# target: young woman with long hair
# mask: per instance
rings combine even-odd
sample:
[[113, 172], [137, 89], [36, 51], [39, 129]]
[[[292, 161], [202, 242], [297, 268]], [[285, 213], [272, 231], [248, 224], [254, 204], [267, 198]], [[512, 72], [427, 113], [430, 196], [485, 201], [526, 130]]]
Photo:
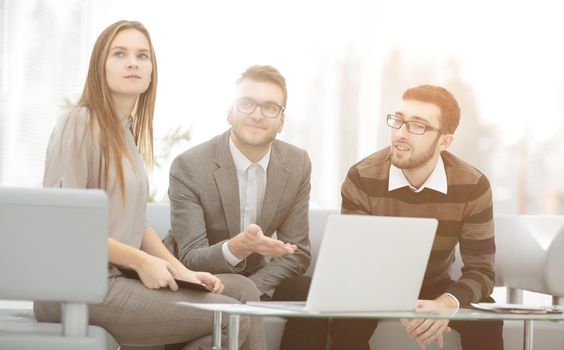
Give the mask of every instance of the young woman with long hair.
[[[108, 239], [109, 267], [107, 296], [102, 303], [89, 306], [90, 323], [104, 327], [123, 345], [152, 345], [169, 344], [186, 349], [211, 348], [212, 313], [175, 305], [179, 301], [218, 303], [234, 303], [259, 299], [255, 287], [247, 278], [232, 274], [217, 275], [189, 270], [168, 251], [156, 233], [146, 222], [146, 209], [149, 186], [145, 167], [153, 164], [153, 120], [157, 83], [157, 64], [149, 33], [141, 23], [132, 21], [118, 21], [107, 28], [100, 34], [93, 49], [84, 90], [77, 106], [60, 118], [51, 136], [47, 152], [44, 179], [44, 187], [86, 188], [103, 189], [107, 193], [109, 202], [109, 235]], [[260, 319], [244, 317], [240, 325], [241, 347], [248, 349], [265, 349], [264, 328]], [[61, 316], [59, 303], [34, 303], [34, 312], [38, 321], [59, 321]], [[213, 293], [178, 288], [175, 278], [205, 284]], [[117, 266], [135, 270], [141, 280], [125, 278]], [[227, 323], [223, 323], [223, 331], [227, 331]]]

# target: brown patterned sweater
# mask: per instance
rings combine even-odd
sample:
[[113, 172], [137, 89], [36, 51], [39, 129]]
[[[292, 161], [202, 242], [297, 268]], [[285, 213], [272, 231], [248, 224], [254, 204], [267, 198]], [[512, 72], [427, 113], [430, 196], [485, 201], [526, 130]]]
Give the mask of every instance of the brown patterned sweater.
[[492, 195], [489, 182], [485, 175], [464, 161], [445, 151], [441, 155], [445, 166], [448, 188], [446, 195], [428, 188], [416, 193], [405, 187], [388, 192], [389, 171], [391, 163], [389, 146], [367, 157], [351, 167], [342, 186], [342, 214], [351, 214], [391, 216], [428, 217], [436, 218], [439, 222], [424, 280], [423, 285], [430, 285], [442, 279], [449, 278], [449, 270], [454, 261], [455, 245], [459, 243], [463, 263], [462, 276], [445, 291], [455, 296], [463, 306], [473, 302], [477, 302], [491, 294], [495, 282], [494, 267], [495, 246], [493, 216]]

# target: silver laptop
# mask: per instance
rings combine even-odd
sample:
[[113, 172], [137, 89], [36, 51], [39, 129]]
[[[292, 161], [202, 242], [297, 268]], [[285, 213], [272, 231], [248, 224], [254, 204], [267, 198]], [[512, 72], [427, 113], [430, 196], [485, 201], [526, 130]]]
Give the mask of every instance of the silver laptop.
[[403, 311], [414, 310], [428, 261], [438, 223], [436, 219], [403, 217], [347, 215], [332, 215], [328, 217], [309, 293], [306, 302], [257, 302], [248, 304], [256, 306], [319, 312], [360, 312], [383, 311]]

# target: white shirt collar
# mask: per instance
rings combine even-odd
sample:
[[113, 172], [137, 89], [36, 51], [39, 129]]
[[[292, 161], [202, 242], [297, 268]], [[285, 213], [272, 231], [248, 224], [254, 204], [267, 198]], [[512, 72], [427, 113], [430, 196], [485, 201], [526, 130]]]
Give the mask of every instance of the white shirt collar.
[[431, 174], [419, 189], [417, 189], [411, 185], [400, 168], [395, 167], [392, 163], [390, 166], [388, 191], [390, 191], [407, 186], [414, 192], [421, 192], [425, 187], [442, 193], [447, 194], [448, 185], [447, 180], [445, 167], [441, 156], [439, 156], [436, 164]]
[[[242, 174], [253, 164], [235, 145], [229, 136], [229, 141], [230, 151], [236, 168], [238, 173]], [[256, 163], [262, 168], [265, 173], [268, 167], [271, 151], [270, 147], [266, 154]]]

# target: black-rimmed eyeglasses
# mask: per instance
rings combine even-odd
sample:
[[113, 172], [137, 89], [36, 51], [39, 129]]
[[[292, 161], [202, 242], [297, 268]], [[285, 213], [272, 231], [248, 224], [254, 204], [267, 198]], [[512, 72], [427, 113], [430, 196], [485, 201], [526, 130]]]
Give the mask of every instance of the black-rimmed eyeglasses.
[[247, 97], [243, 97], [236, 99], [235, 104], [237, 111], [244, 114], [253, 114], [257, 107], [260, 107], [261, 113], [264, 117], [269, 118], [277, 118], [284, 109], [284, 107], [277, 104], [278, 103], [270, 102], [258, 103], [257, 101], [251, 98]]
[[394, 114], [387, 114], [387, 125], [395, 129], [399, 129], [405, 124], [408, 132], [419, 135], [423, 135], [427, 131], [436, 131], [442, 133], [443, 131], [442, 129], [433, 127], [420, 122], [414, 121], [406, 121]]

